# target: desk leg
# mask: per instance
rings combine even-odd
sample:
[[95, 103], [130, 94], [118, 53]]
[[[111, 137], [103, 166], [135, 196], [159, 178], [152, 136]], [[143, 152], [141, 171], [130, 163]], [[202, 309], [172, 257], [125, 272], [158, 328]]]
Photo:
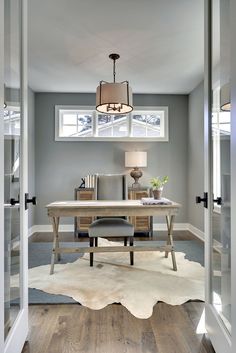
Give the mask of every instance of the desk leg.
[[[166, 216], [167, 231], [168, 232], [166, 245], [170, 245], [170, 239], [169, 235], [170, 231], [169, 233], [170, 227], [169, 220], [169, 216]], [[168, 258], [168, 254], [169, 254], [166, 250], [165, 255], [165, 257]]]
[[[167, 241], [167, 245], [172, 245], [173, 247], [173, 236], [172, 236], [174, 220], [175, 216], [173, 215], [171, 216], [166, 216], [166, 220], [168, 232]], [[175, 252], [173, 248], [171, 252], [173, 266], [173, 270], [176, 271], [177, 271], [177, 265], [176, 263]], [[168, 255], [168, 252], [165, 252], [165, 256], [167, 259]]]
[[59, 248], [59, 238], [58, 234], [59, 224], [59, 217], [52, 217], [51, 220], [53, 228], [53, 234], [54, 236], [53, 245], [51, 259], [51, 265], [50, 274], [53, 274], [54, 272], [54, 265], [56, 260], [60, 260], [60, 254], [56, 254], [55, 251], [55, 250]]
[[151, 234], [152, 239], [153, 237], [153, 216], [150, 216], [150, 227], [151, 231], [149, 233], [149, 237]]

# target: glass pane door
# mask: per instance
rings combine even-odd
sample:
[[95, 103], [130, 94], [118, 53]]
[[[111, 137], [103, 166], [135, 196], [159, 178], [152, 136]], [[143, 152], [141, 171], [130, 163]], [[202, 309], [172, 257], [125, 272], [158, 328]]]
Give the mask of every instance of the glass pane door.
[[4, 157], [4, 330], [6, 338], [17, 317], [21, 307], [21, 280], [20, 276], [21, 260], [21, 256], [20, 252], [21, 246], [21, 216], [19, 198], [21, 193], [20, 186], [21, 144], [21, 98], [20, 49], [20, 0], [5, 0], [4, 5], [4, 61]]
[[231, 333], [231, 264], [231, 235], [230, 200], [230, 177], [231, 173], [230, 166], [230, 149], [231, 131], [230, 96], [230, 62], [229, 23], [230, 17], [229, 4], [229, 0], [214, 0], [212, 3], [212, 125], [212, 181], [214, 200], [212, 214], [212, 233], [211, 288], [211, 298], [213, 307], [226, 330]]

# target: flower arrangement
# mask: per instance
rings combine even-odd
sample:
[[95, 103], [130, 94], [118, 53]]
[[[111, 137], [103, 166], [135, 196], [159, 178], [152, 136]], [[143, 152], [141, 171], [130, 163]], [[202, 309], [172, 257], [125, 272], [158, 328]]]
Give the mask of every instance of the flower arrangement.
[[163, 184], [164, 185], [168, 182], [169, 178], [168, 176], [164, 176], [163, 178], [157, 177], [152, 178], [150, 182], [153, 188], [153, 189], [158, 190], [163, 188]]
[[155, 199], [160, 199], [162, 194], [163, 186], [168, 182], [169, 178], [168, 176], [164, 176], [163, 178], [159, 177], [153, 177], [150, 181], [152, 188], [153, 195]]

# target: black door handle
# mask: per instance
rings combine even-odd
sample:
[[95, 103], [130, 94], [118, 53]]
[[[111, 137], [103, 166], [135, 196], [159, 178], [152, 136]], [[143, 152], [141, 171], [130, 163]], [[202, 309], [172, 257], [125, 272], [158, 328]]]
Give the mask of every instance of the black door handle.
[[202, 202], [204, 203], [204, 207], [207, 208], [208, 208], [208, 193], [206, 192], [204, 192], [204, 196], [202, 199], [200, 196], [196, 196], [196, 203], [198, 204]]
[[29, 198], [29, 194], [27, 192], [25, 195], [25, 210], [29, 209], [28, 208], [28, 204], [31, 203], [34, 205], [38, 204], [37, 203], [37, 201], [36, 196], [34, 196], [31, 198]]
[[18, 200], [14, 199], [16, 198], [11, 198], [10, 201], [11, 206], [13, 206], [17, 204], [19, 204], [20, 200], [19, 202], [19, 197], [18, 195]]
[[212, 199], [214, 200], [212, 201], [218, 205], [222, 205], [222, 197], [218, 197], [216, 199]]

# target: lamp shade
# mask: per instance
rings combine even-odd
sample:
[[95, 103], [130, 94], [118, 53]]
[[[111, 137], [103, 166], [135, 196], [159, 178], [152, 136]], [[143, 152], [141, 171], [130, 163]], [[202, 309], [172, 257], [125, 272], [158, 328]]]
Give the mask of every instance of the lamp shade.
[[116, 77], [116, 60], [120, 59], [120, 54], [113, 53], [109, 55], [109, 59], [113, 60], [113, 84], [102, 80], [97, 88], [96, 93], [96, 110], [101, 113], [110, 114], [127, 114], [133, 110], [132, 103], [132, 91], [129, 85], [129, 81], [125, 81], [117, 83], [115, 79]]
[[132, 91], [127, 81], [120, 83], [105, 83], [101, 82], [96, 91], [96, 110], [102, 113], [106, 113], [125, 114], [130, 112], [133, 110], [132, 103]]
[[230, 87], [229, 83], [227, 83], [221, 87], [220, 92], [220, 107], [222, 111], [230, 111], [231, 109], [231, 104], [230, 91]]
[[125, 152], [125, 167], [147, 167], [147, 152], [135, 151], [131, 151], [133, 152]]

